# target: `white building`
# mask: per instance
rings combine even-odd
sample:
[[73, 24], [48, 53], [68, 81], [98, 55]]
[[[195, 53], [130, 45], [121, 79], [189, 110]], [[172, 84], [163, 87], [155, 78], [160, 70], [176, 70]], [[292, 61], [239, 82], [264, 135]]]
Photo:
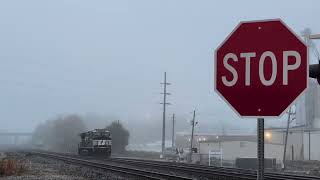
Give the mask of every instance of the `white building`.
[[[303, 127], [293, 127], [295, 128], [290, 128], [288, 134], [287, 146], [286, 155], [286, 160], [304, 160], [304, 134]], [[281, 144], [284, 148], [285, 141], [286, 129], [284, 128], [271, 128], [269, 129], [265, 129], [265, 133], [270, 135], [269, 136], [268, 141], [274, 144]], [[281, 156], [282, 159], [284, 151], [282, 151]]]
[[[220, 137], [214, 140], [204, 141], [200, 142], [199, 149], [200, 154], [202, 154], [206, 155], [211, 150], [221, 151], [223, 155], [223, 160], [231, 162], [236, 160], [238, 158], [245, 158], [243, 157], [256, 158], [257, 156], [257, 144], [256, 137], [254, 136], [218, 136]], [[283, 144], [272, 143], [266, 140], [265, 145], [265, 158], [270, 158], [275, 159], [280, 163], [282, 162], [283, 146]]]
[[304, 125], [308, 128], [320, 128], [320, 87], [316, 80], [312, 79], [309, 79], [309, 87], [304, 95], [300, 97], [296, 104], [296, 119], [297, 125]]
[[[305, 94], [297, 101], [296, 108], [296, 122], [295, 127], [290, 127], [288, 137], [286, 156], [286, 160], [320, 160], [320, 87], [316, 81], [310, 78], [309, 83], [309, 87]], [[233, 161], [238, 157], [256, 157], [257, 151], [256, 135], [250, 135], [246, 136], [240, 135], [231, 135], [203, 134], [195, 134], [193, 142], [193, 147], [198, 148], [198, 157], [202, 157], [208, 156], [208, 152], [211, 150], [218, 150], [222, 149], [224, 160]], [[265, 130], [265, 158], [276, 158], [278, 165], [282, 163], [284, 148], [286, 129], [284, 128], [271, 128]], [[178, 147], [190, 147], [190, 134], [177, 134], [176, 139], [176, 143]]]
[[304, 160], [320, 160], [320, 142], [317, 140], [320, 139], [320, 87], [317, 81], [313, 79], [309, 79], [309, 87], [305, 94], [297, 101], [296, 108], [296, 119], [297, 125], [305, 126], [300, 129], [301, 133], [302, 141], [295, 142], [296, 144], [301, 143], [303, 155], [302, 155]]
[[[210, 136], [198, 135], [198, 138], [192, 147], [197, 148], [198, 152], [194, 153], [193, 157], [194, 161], [200, 161], [207, 164], [209, 155], [209, 151], [221, 151], [223, 154], [223, 161], [225, 162], [234, 163], [237, 158], [257, 158], [257, 135], [210, 135]], [[302, 160], [307, 159], [309, 151], [309, 147], [308, 134], [304, 129], [304, 127], [296, 127], [294, 128], [290, 128], [288, 135], [287, 147], [286, 154], [286, 160]], [[282, 164], [283, 162], [284, 147], [286, 130], [285, 128], [272, 128], [268, 129], [265, 129], [265, 158], [276, 159], [277, 164]], [[316, 141], [320, 138], [320, 131], [311, 131], [311, 149], [310, 153], [311, 155], [311, 159], [320, 159], [320, 153], [316, 150], [320, 149], [320, 141]], [[191, 146], [187, 142], [186, 147]]]
[[[288, 160], [320, 160], [320, 129], [318, 128], [307, 129], [303, 126], [299, 127], [289, 128], [287, 147], [286, 158]], [[282, 128], [274, 128], [272, 129], [266, 129], [266, 133], [267, 132], [273, 135], [270, 139], [273, 143], [277, 143], [284, 144], [286, 129]]]

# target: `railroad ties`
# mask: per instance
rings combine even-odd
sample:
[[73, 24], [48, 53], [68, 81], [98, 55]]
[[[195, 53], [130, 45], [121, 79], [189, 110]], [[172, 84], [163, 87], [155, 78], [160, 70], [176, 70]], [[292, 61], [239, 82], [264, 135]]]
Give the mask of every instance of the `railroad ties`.
[[[63, 161], [68, 163], [111, 171], [132, 176], [134, 177], [146, 179], [169, 179], [176, 180], [199, 179], [212, 179], [235, 180], [256, 180], [257, 175], [256, 171], [236, 168], [218, 167], [181, 163], [161, 161], [130, 158], [111, 158], [99, 160], [95, 158], [86, 157], [82, 157], [74, 155], [47, 152], [31, 151], [32, 154]], [[280, 173], [265, 172], [265, 180], [320, 180], [320, 177]]]

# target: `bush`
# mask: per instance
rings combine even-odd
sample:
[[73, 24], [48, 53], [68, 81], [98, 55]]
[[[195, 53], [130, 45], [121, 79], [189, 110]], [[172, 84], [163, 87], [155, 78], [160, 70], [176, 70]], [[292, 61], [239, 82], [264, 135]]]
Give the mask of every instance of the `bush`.
[[66, 116], [60, 117], [59, 118], [45, 122], [44, 124], [41, 124], [35, 129], [33, 137], [33, 144], [38, 145], [46, 149], [46, 150], [50, 150], [62, 152], [77, 152], [77, 147], [80, 140], [79, 134], [87, 129], [86, 128], [82, 119], [82, 118], [76, 115], [70, 115]]
[[115, 121], [110, 124], [110, 125], [105, 128], [108, 130], [109, 130], [112, 136], [112, 151], [117, 153], [121, 153], [125, 152], [125, 148], [128, 144], [129, 140], [129, 131], [123, 127], [123, 126], [119, 121]]
[[0, 176], [4, 176], [19, 175], [25, 172], [26, 168], [25, 163], [21, 161], [19, 161], [15, 159], [3, 159], [1, 160], [0, 161]]

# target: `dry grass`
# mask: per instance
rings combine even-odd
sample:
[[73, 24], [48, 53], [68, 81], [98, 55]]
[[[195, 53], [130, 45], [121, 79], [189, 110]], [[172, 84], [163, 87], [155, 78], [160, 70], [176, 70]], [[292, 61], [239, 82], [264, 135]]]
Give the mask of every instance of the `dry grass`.
[[24, 172], [26, 171], [26, 166], [24, 162], [16, 160], [16, 159], [7, 158], [5, 159], [0, 160], [0, 176], [7, 176], [16, 175], [20, 175]]

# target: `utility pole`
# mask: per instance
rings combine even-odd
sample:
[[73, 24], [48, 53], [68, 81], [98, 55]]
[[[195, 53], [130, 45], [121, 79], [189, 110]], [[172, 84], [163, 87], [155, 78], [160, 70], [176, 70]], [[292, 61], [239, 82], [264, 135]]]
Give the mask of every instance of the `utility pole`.
[[308, 146], [309, 144], [308, 152], [309, 150], [308, 154], [310, 155], [308, 157], [310, 162], [311, 158], [311, 133], [310, 132], [311, 128], [309, 126], [308, 136], [309, 136], [308, 140], [309, 138]]
[[164, 82], [160, 84], [163, 84], [164, 86], [163, 93], [160, 94], [163, 94], [163, 102], [159, 104], [163, 104], [163, 119], [162, 136], [162, 151], [161, 158], [163, 157], [165, 148], [165, 126], [166, 110], [166, 105], [168, 105], [171, 103], [167, 103], [166, 100], [166, 96], [171, 94], [169, 93], [167, 93], [167, 88], [166, 90], [167, 85], [170, 85], [170, 83], [167, 83], [166, 75], [166, 71], [164, 74]]
[[175, 143], [174, 144], [175, 134], [175, 115], [173, 112], [172, 120], [172, 124], [173, 122], [172, 127], [172, 149], [174, 147]]
[[194, 130], [194, 126], [198, 123], [196, 122], [195, 121], [195, 109], [193, 112], [193, 118], [191, 123], [192, 125], [192, 129], [190, 143], [190, 157], [189, 161], [192, 162], [192, 154], [193, 142]]
[[293, 114], [291, 110], [292, 108], [291, 106], [288, 113], [288, 115], [287, 124], [285, 138], [284, 146], [283, 161], [283, 169], [287, 168], [286, 167], [286, 162], [285, 164], [286, 158], [286, 154], [287, 144], [288, 136], [289, 128], [291, 117], [292, 113]]

